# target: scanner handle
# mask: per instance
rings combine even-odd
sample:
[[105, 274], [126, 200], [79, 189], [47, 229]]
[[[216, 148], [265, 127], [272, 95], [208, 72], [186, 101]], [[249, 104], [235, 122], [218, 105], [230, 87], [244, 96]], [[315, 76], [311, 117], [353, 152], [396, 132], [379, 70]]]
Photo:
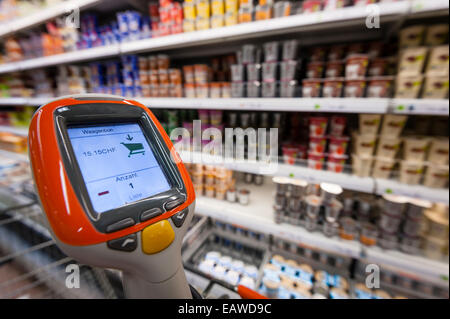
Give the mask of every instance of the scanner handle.
[[124, 271], [122, 279], [126, 298], [131, 299], [193, 299], [192, 295], [182, 264], [180, 266], [174, 275], [168, 279], [162, 282], [154, 283], [148, 281], [144, 278], [134, 273]]

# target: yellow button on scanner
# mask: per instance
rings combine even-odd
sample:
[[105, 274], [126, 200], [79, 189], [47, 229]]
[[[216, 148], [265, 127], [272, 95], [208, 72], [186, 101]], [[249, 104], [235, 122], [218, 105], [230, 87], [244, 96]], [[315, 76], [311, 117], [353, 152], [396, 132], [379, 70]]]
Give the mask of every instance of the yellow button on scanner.
[[158, 222], [147, 227], [143, 230], [141, 235], [142, 239], [142, 249], [144, 253], [149, 254], [154, 254], [159, 252], [163, 250], [169, 246], [173, 241], [175, 237], [175, 233], [170, 224], [168, 220], [162, 220]]

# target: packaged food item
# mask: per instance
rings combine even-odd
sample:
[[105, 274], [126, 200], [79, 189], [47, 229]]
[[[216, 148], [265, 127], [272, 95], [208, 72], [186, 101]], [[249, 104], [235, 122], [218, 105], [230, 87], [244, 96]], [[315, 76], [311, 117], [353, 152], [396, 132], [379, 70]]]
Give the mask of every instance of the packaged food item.
[[427, 258], [436, 259], [440, 259], [446, 253], [444, 253], [448, 246], [448, 241], [441, 239], [433, 237], [426, 237], [424, 241], [424, 253]]
[[210, 21], [209, 17], [207, 18], [203, 18], [199, 16], [195, 21], [196, 30], [198, 31], [201, 30], [206, 30], [210, 28]]
[[242, 5], [239, 9], [238, 14], [238, 22], [241, 23], [251, 22], [252, 20], [252, 7], [250, 6], [246, 6], [242, 7]]
[[324, 168], [325, 160], [326, 155], [322, 153], [318, 153], [308, 152], [308, 168], [317, 170], [321, 170]]
[[[245, 80], [244, 71], [245, 70], [244, 65], [240, 64], [234, 64], [236, 65], [231, 65], [231, 78], [233, 82], [241, 82]], [[254, 74], [250, 75], [253, 76], [253, 75]]]
[[430, 139], [426, 137], [412, 136], [410, 137], [404, 137], [403, 140], [404, 150], [404, 154], [403, 158], [410, 162], [418, 161], [416, 162], [424, 162], [428, 149], [430, 143]]
[[360, 242], [364, 245], [368, 246], [372, 246], [376, 245], [378, 231], [375, 225], [366, 222], [361, 225], [361, 229]]
[[332, 116], [330, 122], [330, 135], [335, 137], [342, 136], [345, 130], [347, 119], [345, 116]]
[[401, 133], [405, 125], [406, 121], [408, 117], [406, 115], [402, 115], [386, 114], [384, 117], [380, 135], [385, 135], [393, 137], [398, 137]]
[[239, 0], [225, 0], [225, 11], [228, 13], [237, 13], [239, 6]]
[[255, 9], [255, 20], [257, 21], [262, 20], [266, 20], [271, 18], [272, 16], [272, 6], [268, 5], [257, 5]]
[[294, 39], [295, 40], [288, 40], [283, 42], [282, 53], [282, 59], [283, 61], [294, 60], [296, 59], [298, 43], [298, 41]]
[[326, 117], [314, 116], [309, 118], [309, 129], [310, 137], [321, 137], [325, 136], [327, 130], [328, 122], [328, 118]]
[[225, 23], [223, 15], [213, 15], [210, 22], [211, 24], [211, 28], [218, 28], [223, 27]]
[[329, 156], [341, 156], [346, 154], [349, 138], [344, 136], [330, 136], [329, 139], [329, 151], [328, 149]]
[[391, 95], [392, 87], [393, 77], [388, 76], [384, 76], [382, 77], [373, 77], [369, 79], [369, 83], [367, 92], [367, 96], [371, 98], [386, 98], [390, 96]]
[[376, 157], [374, 163], [372, 175], [374, 178], [389, 179], [390, 176], [396, 163], [397, 162], [393, 159]]
[[368, 75], [373, 77], [377, 76], [381, 76], [385, 75], [389, 64], [389, 59], [385, 58], [375, 58], [370, 62], [368, 70]]
[[276, 92], [277, 84], [275, 81], [263, 81], [262, 86], [262, 93], [263, 97], [267, 98], [271, 98], [276, 96]]
[[280, 96], [284, 98], [290, 98], [294, 97], [297, 86], [297, 81], [295, 80], [286, 80], [280, 82]]
[[420, 90], [422, 86], [423, 79], [423, 75], [418, 75], [414, 76], [410, 76], [406, 77], [402, 76], [397, 76], [396, 81], [395, 98], [406, 98], [411, 99], [418, 98]]
[[273, 6], [274, 14], [274, 18], [278, 18], [286, 16], [289, 16], [291, 12], [291, 5], [290, 1], [277, 1]]
[[425, 25], [415, 25], [408, 27], [404, 28], [400, 31], [399, 38], [399, 44], [400, 48], [418, 47], [418, 46], [422, 45], [424, 39], [425, 29], [426, 29]]
[[326, 148], [326, 141], [327, 143], [326, 137], [322, 136], [323, 137], [310, 137], [309, 144], [309, 151], [315, 153], [324, 153]]
[[400, 182], [403, 183], [413, 185], [419, 184], [423, 173], [424, 168], [424, 164], [420, 162], [415, 162], [401, 161], [400, 164]]
[[322, 1], [320, 0], [306, 0], [302, 2], [302, 12], [305, 13], [310, 13], [320, 11], [322, 6]]
[[342, 239], [349, 240], [354, 240], [357, 235], [357, 224], [355, 220], [349, 217], [344, 217], [340, 219], [340, 227], [341, 225], [340, 232], [340, 236]]
[[197, 0], [196, 3], [196, 8], [197, 18], [205, 19], [209, 19], [211, 10], [210, 9], [210, 1], [208, 0]]
[[397, 153], [400, 148], [401, 143], [401, 139], [397, 137], [383, 136], [381, 136], [379, 140], [377, 148], [376, 155], [379, 158], [387, 159], [391, 159], [395, 158]]
[[359, 131], [361, 134], [368, 135], [376, 135], [378, 132], [381, 121], [381, 115], [377, 114], [359, 114]]
[[339, 61], [343, 59], [344, 57], [345, 52], [346, 48], [346, 45], [338, 44], [339, 45], [335, 45], [331, 46], [327, 57], [329, 62], [330, 61]]
[[343, 172], [348, 156], [344, 154], [345, 155], [339, 155], [336, 153], [331, 154], [331, 152], [328, 156], [327, 163], [327, 170], [332, 172], [339, 173]]
[[231, 84], [228, 82], [222, 82], [221, 85], [221, 97], [224, 98], [230, 98], [231, 96]]
[[196, 7], [194, 3], [192, 2], [186, 2], [186, 1], [183, 3], [183, 7], [184, 19], [193, 20], [195, 20], [197, 16], [196, 15]]
[[321, 83], [321, 79], [303, 79], [302, 82], [302, 96], [307, 98], [318, 97], [319, 97], [320, 93]]
[[216, 15], [224, 15], [225, 11], [225, 9], [224, 0], [211, 0], [211, 12], [213, 16]]
[[327, 62], [326, 67], [325, 77], [328, 78], [332, 78], [341, 77], [343, 74], [344, 66], [345, 62], [344, 61], [332, 60]]
[[370, 176], [373, 161], [373, 157], [369, 155], [360, 155], [352, 154], [352, 166], [353, 174], [360, 177], [366, 177]]
[[444, 188], [448, 185], [449, 175], [449, 166], [445, 165], [429, 164], [426, 170], [424, 182], [424, 186], [434, 188]]
[[306, 76], [311, 79], [314, 78], [321, 78], [323, 73], [324, 67], [324, 62], [319, 61], [316, 61], [308, 63], [307, 67], [307, 71]]
[[342, 78], [335, 78], [331, 79], [324, 79], [323, 82], [323, 97], [332, 98], [337, 98], [342, 96], [343, 87], [344, 79]]
[[355, 79], [359, 79], [364, 78], [367, 72], [367, 69], [369, 60], [369, 56], [364, 54], [353, 54], [355, 55], [348, 56], [346, 61], [345, 74], [346, 79], [350, 80]]
[[297, 67], [298, 62], [293, 60], [287, 60], [289, 61], [284, 61], [280, 63], [280, 78], [282, 81], [293, 80], [295, 77], [295, 75]]
[[354, 98], [360, 98], [364, 96], [365, 89], [366, 85], [366, 81], [364, 80], [346, 80], [345, 82], [344, 95], [345, 97]]
[[231, 85], [231, 97], [236, 98], [244, 97], [245, 88], [244, 83], [240, 82], [232, 82]]
[[400, 59], [398, 71], [398, 76], [416, 76], [421, 74], [424, 67], [425, 62], [428, 52], [428, 47], [414, 47], [405, 49], [400, 52]]
[[435, 24], [437, 25], [432, 25], [427, 27], [425, 38], [425, 45], [430, 46], [442, 45], [443, 44], [447, 42], [449, 31], [449, 25], [447, 24]]
[[430, 143], [430, 147], [427, 160], [432, 163], [441, 164], [446, 165], [444, 164], [448, 164], [449, 160], [449, 139], [447, 138], [432, 138]]
[[438, 76], [440, 77], [432, 76], [426, 76], [423, 90], [422, 94], [422, 98], [427, 99], [444, 99], [448, 98], [449, 86], [449, 80], [448, 76]]
[[441, 46], [437, 46], [432, 48], [430, 52], [426, 70], [426, 74], [429, 76], [446, 76], [448, 79], [449, 71], [449, 45], [443, 45]]
[[326, 54], [326, 50], [324, 47], [316, 46], [309, 50], [309, 57], [311, 62], [316, 62], [320, 61], [321, 62], [325, 60]]
[[377, 136], [374, 135], [360, 134], [353, 132], [352, 136], [352, 140], [355, 153], [358, 155], [372, 155], [374, 151], [377, 139]]
[[238, 14], [233, 12], [228, 12], [228, 10], [225, 14], [225, 26], [230, 26], [238, 24]]
[[278, 62], [264, 62], [266, 63], [262, 63], [262, 73], [263, 81], [273, 81], [277, 80], [277, 76]]

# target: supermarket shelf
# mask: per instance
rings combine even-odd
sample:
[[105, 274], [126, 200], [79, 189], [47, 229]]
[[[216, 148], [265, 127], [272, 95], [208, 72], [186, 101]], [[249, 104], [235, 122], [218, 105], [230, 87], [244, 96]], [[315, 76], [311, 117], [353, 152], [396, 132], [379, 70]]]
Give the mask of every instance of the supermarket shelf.
[[49, 20], [70, 12], [72, 9], [77, 8], [81, 10], [100, 2], [102, 0], [71, 0], [69, 1], [65, 1], [49, 7], [42, 9], [38, 10], [30, 15], [24, 16], [2, 24], [0, 24], [0, 37], [3, 37], [19, 31], [22, 31], [46, 22]]
[[189, 153], [181, 152], [180, 155], [184, 162], [220, 164], [229, 169], [237, 171], [274, 176], [280, 176], [293, 177], [303, 179], [311, 183], [316, 183], [325, 182], [337, 184], [343, 187], [344, 189], [380, 195], [388, 193], [429, 200], [433, 202], [438, 202], [449, 203], [449, 190], [431, 188], [419, 185], [413, 185], [403, 184], [394, 180], [387, 180], [377, 179], [370, 177], [359, 177], [355, 175], [346, 173], [336, 173], [327, 171], [311, 169], [305, 166], [282, 164], [284, 163], [272, 163], [272, 166], [255, 161], [230, 161], [222, 160], [218, 157], [208, 155], [204, 156], [198, 153]]
[[342, 255], [358, 258], [360, 254], [360, 245], [355, 242], [345, 241], [338, 238], [329, 238], [318, 232], [313, 233], [308, 231], [301, 227], [297, 227], [286, 224], [276, 224], [273, 219], [273, 215], [272, 208], [274, 200], [273, 187], [268, 182], [261, 186], [249, 185], [244, 186], [250, 190], [250, 204], [245, 206], [238, 203], [231, 203], [226, 201], [203, 197], [199, 197], [196, 202], [196, 214], [207, 216], [221, 220], [228, 223], [264, 232], [306, 247], [320, 249]]
[[17, 135], [23, 136], [27, 136], [28, 134], [28, 128], [22, 127], [16, 127], [10, 126], [0, 125], [0, 132], [6, 132], [13, 133]]
[[380, 247], [365, 247], [363, 253], [364, 259], [369, 263], [374, 263], [380, 265], [385, 265], [390, 268], [399, 272], [404, 276], [414, 279], [420, 279], [429, 281], [429, 282], [448, 289], [449, 285], [449, 265], [448, 261], [443, 261], [433, 260], [420, 256], [410, 255], [397, 251], [381, 249]]
[[390, 112], [395, 113], [401, 114], [416, 115], [438, 115], [449, 116], [449, 100], [418, 99], [390, 99]]
[[[369, 11], [364, 7], [349, 7], [333, 11], [325, 11], [307, 14], [303, 14], [286, 17], [235, 25], [227, 27], [177, 34], [128, 42], [115, 46], [108, 46], [66, 53], [52, 56], [5, 64], [0, 65], [0, 73], [3, 73], [74, 62], [79, 62], [97, 58], [104, 58], [121, 54], [156, 51], [165, 49], [184, 48], [195, 46], [234, 41], [242, 39], [247, 39], [283, 34], [290, 32], [310, 31], [314, 29], [332, 29], [339, 27], [361, 25], [365, 20]], [[411, 1], [399, 1], [397, 2], [381, 3], [377, 5], [382, 22], [396, 20], [401, 16], [409, 15], [411, 7]], [[426, 12], [446, 9], [443, 3], [438, 8], [424, 4], [420, 12]], [[446, 8], [448, 9], [448, 2]]]
[[[367, 98], [138, 98], [134, 99], [152, 108], [208, 109], [237, 110], [259, 111], [316, 112], [351, 113], [369, 113], [380, 114], [393, 113], [415, 115], [436, 115], [449, 116], [449, 100], [407, 99]], [[53, 98], [47, 97], [39, 97], [37, 98], [0, 98], [0, 106], [20, 106], [24, 105], [37, 106], [45, 104]]]
[[436, 13], [440, 13], [443, 15], [448, 14], [449, 6], [449, 2], [445, 0], [412, 0], [411, 5], [410, 14], [415, 15], [435, 15]]
[[285, 224], [276, 224], [273, 220], [273, 214], [272, 210], [274, 193], [274, 189], [269, 187], [266, 182], [264, 186], [245, 185], [250, 191], [250, 204], [246, 206], [235, 203], [204, 197], [199, 197], [196, 206], [196, 214], [207, 216], [247, 228], [261, 231], [295, 243], [302, 246], [321, 249], [330, 252], [356, 258], [362, 258], [370, 263], [375, 263], [384, 268], [394, 269], [411, 278], [421, 278], [441, 286], [448, 287], [448, 280], [449, 266], [448, 261], [440, 261], [432, 260], [419, 256], [408, 255], [398, 251], [390, 251], [375, 247], [368, 248], [355, 241], [346, 241], [336, 237], [329, 238], [318, 232], [309, 232], [301, 227]]
[[219, 98], [214, 99], [208, 98], [137, 98], [140, 102], [152, 108], [172, 108], [207, 109], [238, 110], [261, 111], [289, 111], [312, 112], [364, 113], [386, 113], [388, 109], [388, 99], [365, 98], [364, 99], [358, 98], [231, 98], [227, 99]]
[[375, 193], [380, 195], [389, 193], [390, 194], [400, 195], [417, 198], [428, 200], [435, 202], [442, 202], [448, 204], [449, 202], [449, 189], [439, 189], [431, 188], [419, 185], [410, 185], [401, 183], [394, 180], [375, 179]]

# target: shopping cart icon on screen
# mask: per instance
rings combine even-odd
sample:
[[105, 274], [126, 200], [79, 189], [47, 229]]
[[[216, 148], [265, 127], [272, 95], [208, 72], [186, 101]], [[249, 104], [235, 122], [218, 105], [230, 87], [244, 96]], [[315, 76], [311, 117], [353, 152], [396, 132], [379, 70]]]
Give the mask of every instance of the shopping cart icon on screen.
[[131, 155], [140, 154], [145, 154], [144, 148], [142, 143], [125, 143], [121, 142], [121, 144], [125, 146], [129, 151], [128, 157], [131, 157]]

